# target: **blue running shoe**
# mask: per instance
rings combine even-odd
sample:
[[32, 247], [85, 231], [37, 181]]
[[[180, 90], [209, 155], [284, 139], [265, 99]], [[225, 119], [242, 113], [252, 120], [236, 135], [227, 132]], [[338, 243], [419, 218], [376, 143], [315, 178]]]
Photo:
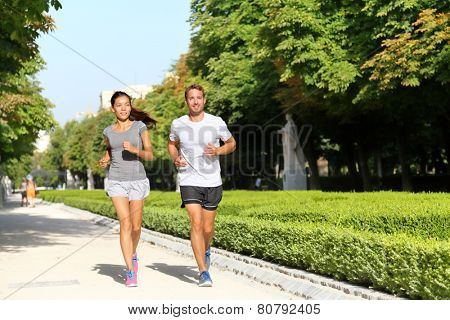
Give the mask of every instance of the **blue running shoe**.
[[212, 280], [208, 271], [204, 271], [200, 274], [198, 286], [201, 287], [211, 287], [212, 285]]
[[211, 263], [211, 256], [210, 258], [211, 254], [210, 248], [209, 246], [205, 253], [205, 263], [207, 270], [209, 270]]

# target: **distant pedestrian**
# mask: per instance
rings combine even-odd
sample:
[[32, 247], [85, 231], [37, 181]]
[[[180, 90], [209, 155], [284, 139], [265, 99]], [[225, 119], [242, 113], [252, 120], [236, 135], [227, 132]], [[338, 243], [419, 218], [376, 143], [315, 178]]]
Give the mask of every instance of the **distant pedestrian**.
[[21, 198], [21, 205], [23, 208], [24, 204], [26, 206], [28, 206], [27, 191], [27, 179], [23, 177], [20, 188]]
[[153, 160], [153, 151], [147, 126], [155, 125], [156, 121], [145, 112], [132, 107], [131, 98], [126, 92], [116, 91], [111, 98], [111, 109], [116, 117], [116, 122], [104, 129], [103, 133], [107, 147], [105, 154], [99, 162], [102, 168], [106, 168], [111, 160], [106, 188], [107, 192], [113, 203], [120, 223], [120, 244], [127, 269], [126, 276], [126, 287], [137, 287], [138, 260], [136, 252], [141, 233], [141, 229], [144, 201], [150, 191], [150, 184], [143, 165], [140, 159]]
[[260, 190], [261, 188], [261, 183], [262, 181], [260, 177], [258, 177], [255, 182], [255, 188], [256, 190]]
[[26, 193], [27, 200], [28, 202], [30, 207], [34, 208], [35, 206], [36, 189], [36, 185], [31, 174], [29, 174], [28, 176], [27, 174]]

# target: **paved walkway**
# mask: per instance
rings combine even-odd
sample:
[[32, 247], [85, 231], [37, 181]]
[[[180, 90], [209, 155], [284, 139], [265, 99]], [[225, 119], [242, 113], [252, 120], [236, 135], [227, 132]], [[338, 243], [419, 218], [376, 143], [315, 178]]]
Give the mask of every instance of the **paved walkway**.
[[14, 195], [0, 212], [0, 299], [7, 299], [298, 299], [298, 297], [226, 271], [210, 269], [215, 285], [211, 288], [198, 288], [197, 283], [197, 273], [195, 263], [192, 259], [152, 245], [146, 242], [141, 242], [138, 251], [140, 259], [139, 288], [125, 288], [124, 283], [124, 266], [117, 230], [96, 224], [92, 220], [91, 216], [78, 212], [69, 212], [62, 209], [61, 205], [38, 203], [35, 208], [20, 208], [19, 195]]

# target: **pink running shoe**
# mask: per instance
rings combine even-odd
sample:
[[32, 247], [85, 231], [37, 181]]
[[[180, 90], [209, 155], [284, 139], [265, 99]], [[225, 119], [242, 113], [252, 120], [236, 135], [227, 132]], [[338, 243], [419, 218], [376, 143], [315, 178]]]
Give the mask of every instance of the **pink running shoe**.
[[126, 283], [125, 283], [127, 287], [137, 287], [137, 276], [136, 272], [131, 271], [127, 271], [126, 274]]
[[136, 272], [138, 271], [138, 262], [137, 253], [135, 253], [132, 257], [132, 261], [133, 271]]

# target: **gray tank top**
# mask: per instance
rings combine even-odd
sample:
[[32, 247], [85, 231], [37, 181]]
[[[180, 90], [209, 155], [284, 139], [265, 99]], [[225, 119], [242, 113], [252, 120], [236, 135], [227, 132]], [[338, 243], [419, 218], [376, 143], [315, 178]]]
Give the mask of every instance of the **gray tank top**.
[[132, 181], [141, 180], [146, 178], [146, 173], [143, 165], [138, 156], [123, 149], [123, 142], [128, 141], [135, 147], [142, 149], [142, 144], [141, 133], [148, 128], [146, 126], [142, 121], [134, 121], [129, 129], [123, 132], [117, 132], [113, 130], [114, 123], [103, 130], [103, 134], [108, 140], [111, 147], [111, 163], [109, 168], [108, 177], [109, 180], [124, 181]]

